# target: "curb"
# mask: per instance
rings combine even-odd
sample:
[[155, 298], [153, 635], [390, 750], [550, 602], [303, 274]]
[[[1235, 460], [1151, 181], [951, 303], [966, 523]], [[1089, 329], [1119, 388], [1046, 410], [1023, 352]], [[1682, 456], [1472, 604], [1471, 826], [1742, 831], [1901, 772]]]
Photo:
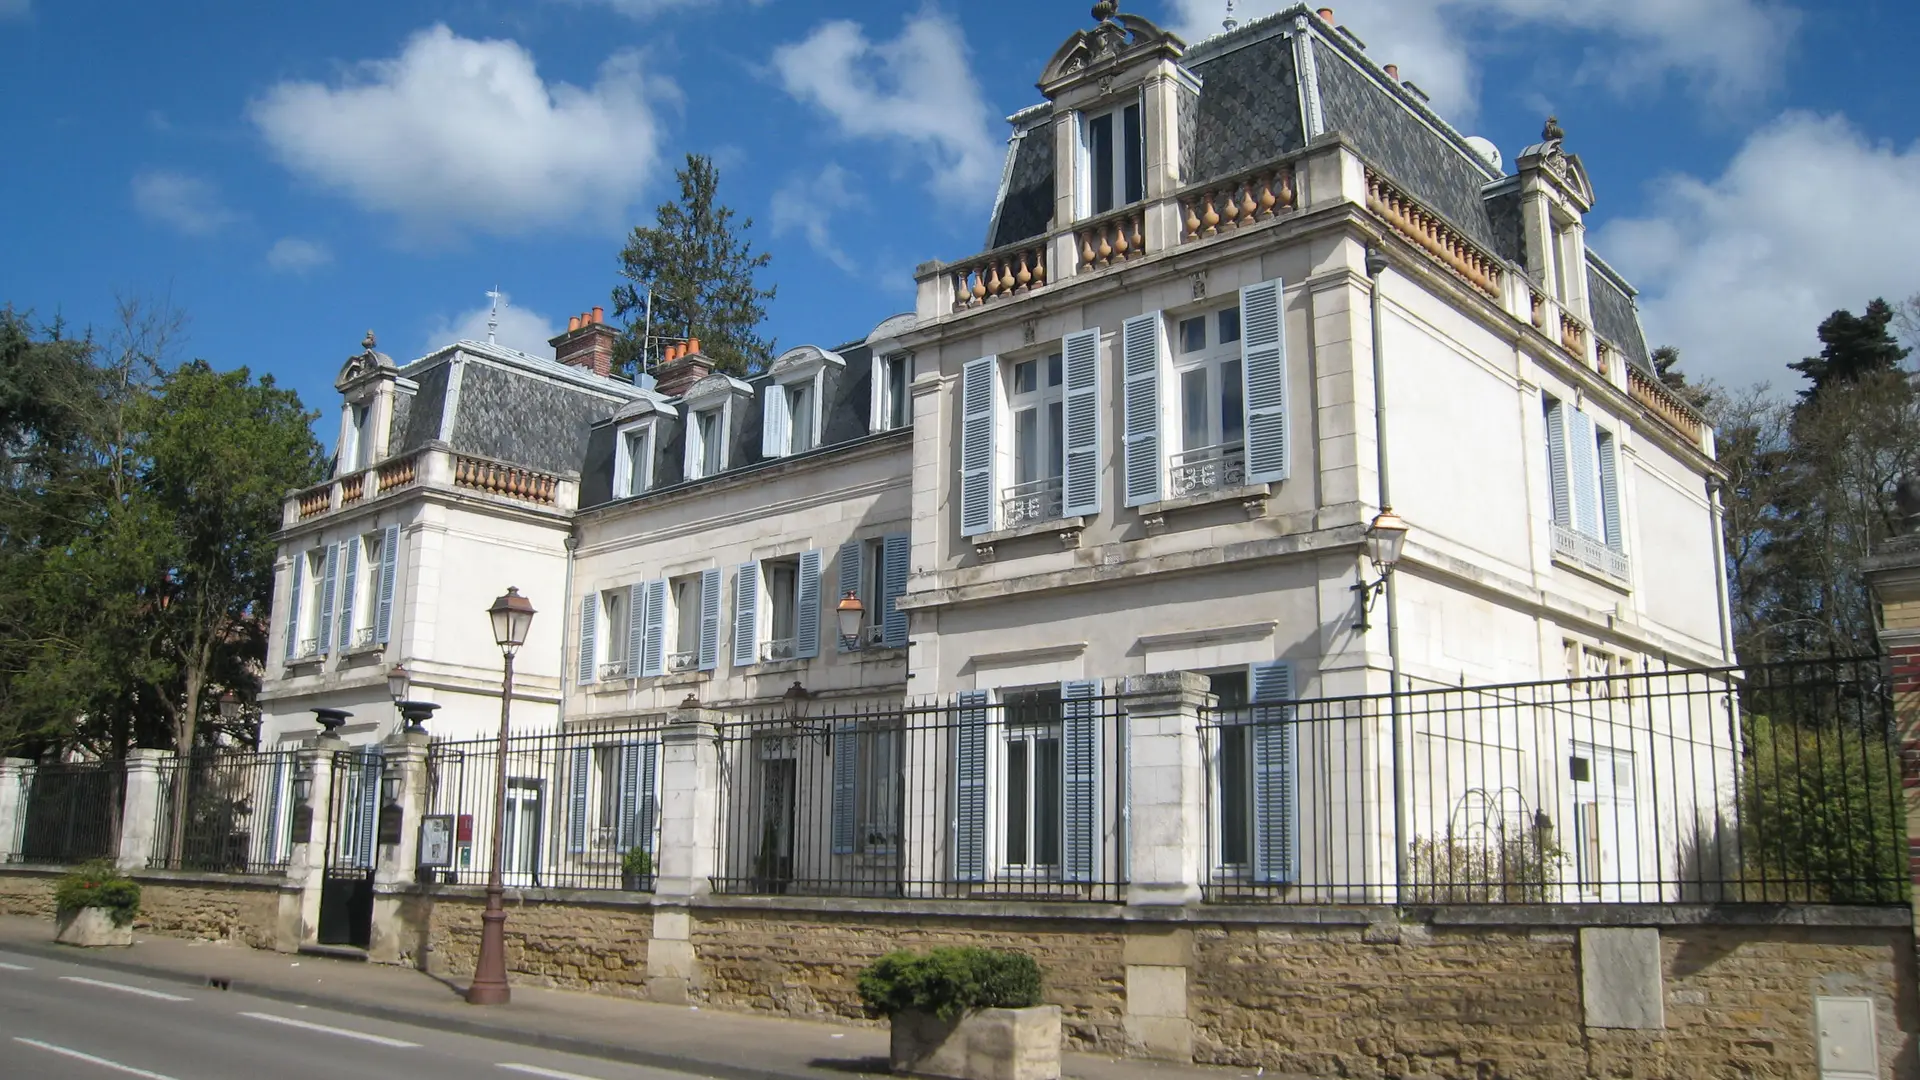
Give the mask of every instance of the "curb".
[[628, 1044], [605, 1042], [587, 1037], [560, 1035], [464, 1019], [433, 1010], [369, 1003], [352, 998], [290, 989], [212, 975], [194, 975], [189, 972], [75, 951], [53, 944], [0, 939], [0, 949], [60, 962], [132, 974], [195, 987], [247, 994], [265, 999], [320, 1008], [376, 1020], [397, 1021], [436, 1030], [507, 1043], [724, 1080], [820, 1080], [824, 1076], [881, 1076], [885, 1073], [840, 1067], [788, 1070], [759, 1068], [679, 1054], [640, 1049]]

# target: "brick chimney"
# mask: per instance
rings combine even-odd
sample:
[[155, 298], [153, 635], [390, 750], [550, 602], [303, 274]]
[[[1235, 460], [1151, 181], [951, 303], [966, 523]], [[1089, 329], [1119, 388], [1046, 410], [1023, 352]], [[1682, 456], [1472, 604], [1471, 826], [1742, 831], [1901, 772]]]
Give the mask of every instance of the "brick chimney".
[[614, 344], [619, 339], [619, 331], [603, 323], [604, 309], [596, 306], [589, 312], [570, 318], [567, 331], [550, 340], [549, 344], [555, 349], [555, 358], [562, 364], [583, 369], [604, 377], [611, 377]]
[[713, 370], [713, 363], [701, 353], [699, 339], [694, 338], [682, 345], [669, 346], [661, 362], [654, 370], [656, 391], [667, 398], [679, 397]]

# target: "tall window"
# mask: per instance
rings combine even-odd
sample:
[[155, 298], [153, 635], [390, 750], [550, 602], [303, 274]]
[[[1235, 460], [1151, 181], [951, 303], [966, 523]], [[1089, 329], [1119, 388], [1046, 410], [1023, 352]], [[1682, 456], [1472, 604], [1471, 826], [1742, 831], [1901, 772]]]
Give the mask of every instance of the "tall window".
[[653, 466], [653, 424], [649, 421], [620, 431], [616, 465], [616, 496], [632, 496], [644, 493], [652, 486]]
[[690, 417], [686, 473], [689, 480], [714, 476], [722, 472], [725, 459], [725, 430], [723, 425], [724, 409], [718, 407], [695, 411]]
[[858, 810], [858, 850], [865, 854], [891, 854], [897, 851], [900, 841], [903, 776], [902, 763], [903, 732], [898, 726], [878, 726], [859, 732]]
[[597, 793], [594, 840], [594, 847], [604, 850], [614, 847], [622, 831], [619, 820], [623, 807], [623, 747], [613, 744], [594, 746], [594, 782]]
[[892, 430], [907, 426], [909, 422], [909, 405], [908, 388], [910, 380], [910, 356], [903, 352], [882, 357], [879, 361], [876, 381], [878, 388], [878, 408], [874, 426], [876, 430]]
[[1087, 173], [1090, 185], [1090, 214], [1098, 215], [1144, 199], [1143, 117], [1140, 104], [1136, 101], [1104, 113], [1088, 116], [1084, 134]]
[[771, 633], [764, 659], [771, 661], [791, 659], [795, 657], [797, 632], [796, 621], [799, 568], [797, 559], [783, 559], [766, 563], [764, 572], [771, 619]]
[[345, 643], [350, 647], [367, 646], [374, 641], [380, 591], [384, 568], [384, 534], [371, 532], [358, 539], [360, 550], [354, 588], [355, 595], [343, 601], [351, 605], [351, 625], [354, 629], [352, 637]]
[[1004, 744], [1002, 748], [1003, 809], [1002, 820], [1002, 863], [1009, 871], [1042, 874], [1054, 872], [1061, 864], [1063, 759], [1061, 694], [1055, 689], [1009, 694], [1005, 699]]
[[326, 548], [309, 550], [305, 555], [304, 592], [301, 603], [297, 656], [308, 657], [318, 654], [320, 629], [328, 582], [326, 576]]
[[1624, 581], [1628, 574], [1617, 440], [1614, 432], [1596, 426], [1592, 416], [1549, 395], [1543, 395], [1555, 552], [1556, 557], [1569, 558], [1599, 572]]
[[1252, 830], [1252, 759], [1249, 728], [1241, 718], [1250, 701], [1247, 671], [1240, 670], [1210, 675], [1210, 685], [1221, 723], [1217, 729], [1218, 821], [1218, 860], [1222, 867], [1231, 870], [1244, 869], [1252, 864], [1251, 834]]
[[602, 679], [622, 678], [629, 674], [629, 596], [626, 587], [606, 591], [601, 594], [601, 621], [602, 661], [600, 675]]
[[798, 454], [808, 451], [816, 445], [815, 426], [815, 403], [814, 384], [811, 380], [786, 386], [788, 415], [790, 424], [788, 454]]
[[1223, 453], [1243, 448], [1245, 419], [1239, 308], [1232, 307], [1179, 320], [1176, 368], [1179, 388], [1182, 451], [1188, 453], [1218, 447]]
[[372, 450], [369, 420], [371, 413], [370, 405], [366, 403], [350, 403], [345, 406], [344, 420], [338, 454], [337, 472], [342, 475], [358, 471], [368, 466]]
[[1009, 383], [1009, 403], [1013, 418], [1014, 448], [1013, 459], [1015, 484], [1022, 485], [1059, 478], [1063, 471], [1062, 417], [1063, 413], [1062, 390], [1063, 362], [1061, 353], [1013, 363]]
[[670, 587], [674, 616], [674, 632], [673, 647], [668, 660], [668, 670], [675, 672], [692, 670], [698, 667], [702, 612], [701, 593], [702, 577], [695, 574], [672, 579]]

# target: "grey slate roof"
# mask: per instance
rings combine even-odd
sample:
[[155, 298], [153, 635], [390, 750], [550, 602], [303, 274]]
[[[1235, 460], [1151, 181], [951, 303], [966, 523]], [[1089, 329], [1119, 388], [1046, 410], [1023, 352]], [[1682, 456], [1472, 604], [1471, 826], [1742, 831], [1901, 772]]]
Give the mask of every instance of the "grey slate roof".
[[1604, 340], [1617, 347], [1632, 361], [1642, 368], [1651, 368], [1650, 354], [1631, 288], [1596, 255], [1589, 253], [1589, 303], [1596, 333]]
[[[1011, 160], [1007, 176], [1007, 190], [998, 209], [996, 223], [988, 245], [990, 249], [1046, 234], [1052, 217], [1054, 194], [1054, 150], [1051, 123], [1041, 122], [1019, 134], [1009, 152]], [[1043, 115], [1050, 117], [1052, 111], [1048, 108]]]
[[1196, 134], [1191, 181], [1205, 183], [1304, 148], [1305, 142], [1292, 40], [1276, 35], [1193, 65], [1192, 69], [1204, 82], [1197, 104]]

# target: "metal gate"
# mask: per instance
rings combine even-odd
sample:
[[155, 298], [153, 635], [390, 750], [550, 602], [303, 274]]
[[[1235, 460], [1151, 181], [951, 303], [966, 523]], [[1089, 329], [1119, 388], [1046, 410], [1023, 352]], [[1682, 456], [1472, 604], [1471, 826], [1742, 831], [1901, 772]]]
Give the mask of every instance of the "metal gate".
[[373, 907], [376, 828], [380, 798], [382, 759], [378, 746], [336, 752], [331, 761], [332, 778], [318, 930], [318, 944], [348, 946], [364, 949], [369, 947]]

